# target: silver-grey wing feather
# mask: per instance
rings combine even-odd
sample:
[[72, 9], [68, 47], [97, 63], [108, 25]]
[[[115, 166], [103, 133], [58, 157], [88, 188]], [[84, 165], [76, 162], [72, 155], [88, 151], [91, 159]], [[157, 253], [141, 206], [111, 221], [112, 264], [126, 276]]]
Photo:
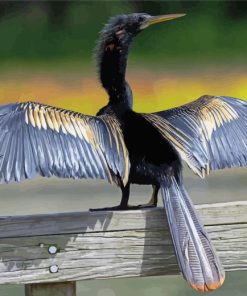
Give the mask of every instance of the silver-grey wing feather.
[[28, 102], [29, 103], [1, 105], [0, 109], [0, 181], [4, 182], [19, 181], [32, 178], [37, 175], [46, 176], [46, 177], [55, 176], [63, 178], [92, 178], [105, 179], [111, 182], [115, 181], [116, 176], [120, 177], [125, 184], [127, 182], [129, 170], [129, 165], [128, 152], [126, 148], [118, 121], [114, 117], [108, 120], [107, 116], [101, 117], [93, 117], [62, 109], [36, 103]]
[[247, 102], [241, 100], [228, 97], [204, 96], [195, 101], [179, 107], [151, 114], [145, 114], [146, 118], [160, 131], [162, 135], [172, 143], [181, 156], [194, 171], [199, 175], [203, 177], [212, 170], [217, 170], [227, 168], [247, 166]]

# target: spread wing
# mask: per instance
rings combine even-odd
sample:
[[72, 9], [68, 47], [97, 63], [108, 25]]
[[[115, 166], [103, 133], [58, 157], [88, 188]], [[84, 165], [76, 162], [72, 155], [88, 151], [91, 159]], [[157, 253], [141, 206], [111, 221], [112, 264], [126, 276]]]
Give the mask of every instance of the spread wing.
[[97, 117], [87, 116], [79, 113], [31, 102], [26, 103], [4, 105], [0, 106], [0, 182], [19, 181], [32, 178], [37, 175], [49, 177], [54, 175], [63, 178], [91, 178], [106, 179], [110, 182], [117, 181], [116, 177], [120, 177], [125, 185], [128, 179], [129, 165], [128, 152], [125, 145], [119, 124], [116, 118], [104, 115]]
[[247, 166], [247, 102], [241, 100], [227, 97], [203, 96], [195, 101], [179, 107], [156, 113], [143, 115], [161, 132], [161, 134], [173, 144], [181, 156], [196, 173], [203, 177], [212, 170], [236, 167]]

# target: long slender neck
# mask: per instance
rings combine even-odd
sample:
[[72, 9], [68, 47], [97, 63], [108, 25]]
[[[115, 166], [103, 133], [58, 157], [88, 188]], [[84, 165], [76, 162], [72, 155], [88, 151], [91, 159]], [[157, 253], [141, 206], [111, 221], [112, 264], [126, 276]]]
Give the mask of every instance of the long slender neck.
[[98, 52], [98, 58], [100, 79], [103, 87], [104, 87], [109, 95], [110, 104], [123, 103], [126, 107], [132, 108], [132, 93], [130, 88], [128, 84], [125, 79], [125, 74], [126, 70], [128, 53], [130, 45], [132, 41], [132, 36], [127, 33], [123, 28], [117, 31], [112, 33], [103, 32], [100, 41]]

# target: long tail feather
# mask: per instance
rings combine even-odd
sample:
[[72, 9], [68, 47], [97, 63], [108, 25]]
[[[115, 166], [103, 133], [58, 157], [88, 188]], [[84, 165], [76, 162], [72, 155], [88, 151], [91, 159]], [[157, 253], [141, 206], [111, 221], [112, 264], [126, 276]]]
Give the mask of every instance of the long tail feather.
[[185, 189], [182, 184], [178, 184], [175, 178], [173, 176], [169, 185], [165, 184], [161, 186], [161, 191], [173, 243], [178, 263], [181, 271], [184, 277], [195, 290], [205, 292], [214, 290], [220, 287], [224, 283], [225, 274], [215, 250], [202, 223], [196, 213], [196, 211]]

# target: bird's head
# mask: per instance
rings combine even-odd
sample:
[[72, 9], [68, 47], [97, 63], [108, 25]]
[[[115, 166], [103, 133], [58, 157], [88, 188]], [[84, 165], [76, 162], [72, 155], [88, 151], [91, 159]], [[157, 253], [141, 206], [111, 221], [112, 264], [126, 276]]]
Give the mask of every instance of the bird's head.
[[109, 22], [104, 29], [105, 32], [111, 34], [116, 34], [116, 36], [121, 35], [123, 32], [128, 34], [132, 36], [136, 35], [143, 30], [153, 24], [157, 24], [158, 23], [167, 21], [181, 17], [185, 15], [186, 14], [171, 14], [155, 16], [152, 16], [146, 13], [131, 13], [133, 14], [119, 15], [112, 18], [111, 18]]
[[113, 97], [112, 92], [115, 92], [122, 87], [122, 83], [125, 79], [125, 72], [127, 61], [128, 51], [134, 37], [140, 32], [151, 25], [170, 20], [184, 16], [184, 14], [173, 14], [156, 16], [152, 16], [146, 13], [131, 13], [133, 14], [118, 15], [111, 18], [100, 33], [100, 35], [95, 53], [102, 84]]

